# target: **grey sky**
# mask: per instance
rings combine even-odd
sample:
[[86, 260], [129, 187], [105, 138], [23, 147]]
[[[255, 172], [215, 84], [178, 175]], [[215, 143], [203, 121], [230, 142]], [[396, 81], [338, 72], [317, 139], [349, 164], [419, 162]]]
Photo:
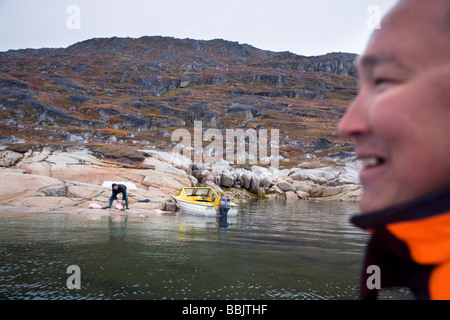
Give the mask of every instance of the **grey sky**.
[[[49, 0], [0, 0], [0, 51], [6, 51], [10, 49], [51, 47], [65, 47], [80, 41], [98, 37], [136, 37], [157, 35], [206, 40], [217, 38], [249, 44], [258, 48], [275, 51], [289, 51], [303, 55], [316, 55], [339, 51], [358, 53], [362, 52], [372, 31], [368, 25], [374, 14], [367, 11], [370, 6], [376, 6], [383, 15], [395, 4], [396, 0], [228, 0]], [[73, 11], [66, 10], [73, 5], [80, 9], [79, 16]], [[79, 17], [79, 26], [77, 22], [76, 17]], [[71, 29], [67, 26], [68, 19]]]

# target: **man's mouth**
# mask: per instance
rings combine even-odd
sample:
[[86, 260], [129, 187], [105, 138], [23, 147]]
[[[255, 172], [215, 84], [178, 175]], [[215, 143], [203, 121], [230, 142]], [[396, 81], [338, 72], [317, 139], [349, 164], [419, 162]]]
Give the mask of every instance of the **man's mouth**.
[[381, 158], [382, 157], [370, 156], [366, 156], [362, 157], [359, 157], [359, 159], [364, 169], [367, 169], [375, 167], [381, 165], [385, 163], [385, 159]]

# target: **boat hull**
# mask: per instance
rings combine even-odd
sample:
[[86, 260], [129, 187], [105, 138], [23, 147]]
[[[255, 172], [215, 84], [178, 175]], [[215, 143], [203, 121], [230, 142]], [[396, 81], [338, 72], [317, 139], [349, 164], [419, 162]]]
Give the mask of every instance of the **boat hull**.
[[[175, 197], [175, 199], [180, 208], [182, 212], [194, 215], [201, 216], [207, 216], [214, 217], [218, 215], [218, 213], [215, 209], [213, 204], [209, 203], [203, 203], [195, 201], [188, 201]], [[238, 210], [237, 206], [232, 206], [228, 212], [227, 216], [235, 216], [238, 214]]]

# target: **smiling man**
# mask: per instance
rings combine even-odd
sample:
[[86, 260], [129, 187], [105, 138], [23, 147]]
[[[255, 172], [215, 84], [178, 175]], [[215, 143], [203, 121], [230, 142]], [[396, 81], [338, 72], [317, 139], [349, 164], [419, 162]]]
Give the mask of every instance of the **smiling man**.
[[418, 299], [450, 299], [450, 0], [402, 0], [382, 19], [381, 28], [374, 31], [365, 51], [357, 61], [359, 93], [341, 121], [339, 129], [342, 134], [353, 139], [356, 145], [355, 151], [363, 166], [359, 176], [364, 189], [360, 203], [362, 214], [352, 218], [352, 223], [373, 233], [368, 244], [363, 270], [360, 296], [364, 299], [376, 298], [378, 292], [366, 284], [371, 275], [366, 272], [370, 264], [380, 267], [381, 287], [408, 286]]

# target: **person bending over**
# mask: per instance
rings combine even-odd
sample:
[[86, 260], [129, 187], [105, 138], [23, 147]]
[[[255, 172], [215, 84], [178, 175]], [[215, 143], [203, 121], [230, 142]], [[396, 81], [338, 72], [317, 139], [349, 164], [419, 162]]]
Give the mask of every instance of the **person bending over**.
[[117, 197], [120, 192], [122, 195], [122, 199], [125, 203], [125, 209], [129, 209], [127, 193], [127, 187], [123, 184], [119, 184], [113, 183], [112, 186], [112, 194], [109, 200], [109, 204], [108, 204], [107, 208], [111, 208], [112, 204], [114, 200], [118, 200], [119, 199]]

